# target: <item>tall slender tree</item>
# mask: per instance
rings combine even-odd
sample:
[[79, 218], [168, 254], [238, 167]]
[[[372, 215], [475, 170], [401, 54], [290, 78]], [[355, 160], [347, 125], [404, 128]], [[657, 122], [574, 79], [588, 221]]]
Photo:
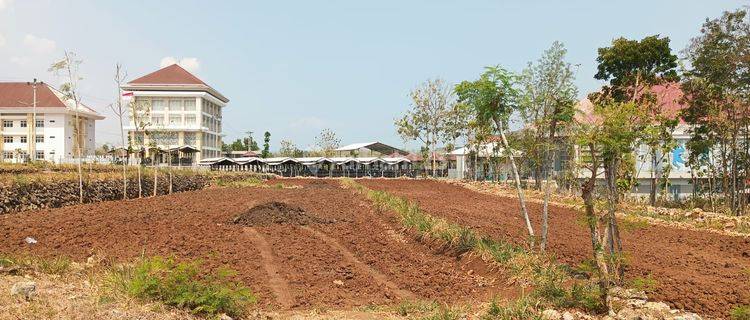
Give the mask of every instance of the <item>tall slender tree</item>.
[[455, 101], [452, 88], [444, 80], [437, 78], [428, 80], [412, 90], [410, 95], [412, 102], [411, 110], [407, 111], [403, 116], [395, 121], [395, 125], [398, 133], [405, 141], [413, 141], [417, 140], [423, 142], [423, 149], [429, 153], [425, 160], [430, 159], [432, 175], [435, 176], [437, 168], [436, 150], [438, 144], [445, 133], [446, 121]]
[[73, 52], [65, 51], [62, 59], [50, 66], [49, 71], [59, 75], [63, 75], [68, 80], [60, 86], [60, 90], [68, 100], [73, 100], [74, 104], [74, 123], [73, 127], [74, 133], [74, 143], [79, 186], [79, 202], [83, 204], [83, 186], [82, 163], [82, 144], [86, 141], [82, 136], [82, 126], [80, 117], [81, 105], [81, 97], [78, 88], [78, 83], [82, 78], [79, 73], [82, 60], [77, 59], [77, 55]]
[[525, 123], [527, 139], [523, 145], [526, 157], [536, 158], [532, 162], [537, 163], [535, 173], [536, 182], [544, 177], [545, 185], [545, 192], [542, 215], [540, 247], [542, 251], [546, 249], [549, 225], [548, 217], [551, 188], [550, 176], [554, 173], [554, 152], [559, 151], [568, 151], [555, 146], [568, 145], [557, 141], [557, 132], [565, 128], [571, 122], [578, 92], [574, 82], [574, 66], [565, 60], [567, 51], [562, 43], [555, 41], [537, 62], [528, 64], [521, 77], [521, 85], [520, 114]]
[[530, 247], [534, 247], [536, 242], [534, 230], [529, 217], [521, 184], [519, 172], [515, 160], [515, 154], [508, 141], [506, 133], [511, 115], [519, 109], [519, 93], [516, 88], [517, 76], [499, 66], [488, 67], [478, 80], [462, 82], [455, 87], [459, 103], [465, 103], [473, 108], [476, 112], [478, 122], [494, 124], [494, 132], [500, 136], [503, 149], [509, 160], [513, 174], [523, 217], [529, 237]]
[[[730, 12], [724, 12], [721, 17], [706, 21], [702, 26], [700, 35], [692, 39], [685, 51], [690, 67], [687, 71], [682, 86], [687, 107], [682, 114], [683, 118], [692, 125], [690, 142], [687, 144], [691, 155], [704, 155], [709, 159], [716, 159], [719, 178], [727, 209], [734, 214], [744, 214], [746, 207], [746, 197], [741, 196], [746, 187], [746, 182], [750, 177], [750, 135], [750, 22], [746, 8]], [[708, 166], [710, 176], [713, 166], [710, 162]]]

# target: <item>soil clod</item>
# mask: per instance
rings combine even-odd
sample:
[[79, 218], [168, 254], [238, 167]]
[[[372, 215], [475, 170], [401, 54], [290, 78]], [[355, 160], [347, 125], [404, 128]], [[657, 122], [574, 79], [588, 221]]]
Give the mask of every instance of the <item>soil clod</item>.
[[320, 218], [312, 214], [308, 213], [301, 207], [277, 201], [272, 201], [258, 205], [235, 217], [232, 222], [238, 224], [245, 226], [266, 226], [276, 224], [306, 225], [313, 224], [325, 224], [335, 222], [330, 220]]

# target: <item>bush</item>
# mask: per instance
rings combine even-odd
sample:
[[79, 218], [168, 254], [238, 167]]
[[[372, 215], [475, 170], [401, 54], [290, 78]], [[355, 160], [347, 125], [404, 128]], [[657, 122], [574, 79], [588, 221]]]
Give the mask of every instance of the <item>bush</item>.
[[734, 307], [731, 309], [730, 314], [732, 320], [750, 320], [750, 305], [738, 305]]
[[167, 305], [190, 310], [193, 314], [214, 315], [225, 313], [231, 316], [239, 316], [243, 314], [247, 305], [255, 302], [256, 298], [248, 288], [241, 284], [230, 280], [234, 272], [227, 270], [220, 270], [214, 275], [202, 275], [199, 268], [200, 264], [196, 262], [178, 262], [173, 258], [154, 257], [141, 259], [135, 266], [121, 268], [110, 277], [110, 284], [130, 295], [137, 298], [162, 302]]
[[509, 302], [505, 305], [501, 306], [493, 299], [486, 313], [481, 318], [485, 320], [500, 319], [504, 320], [517, 319], [527, 319], [540, 320], [542, 319], [537, 310], [539, 302], [528, 298], [522, 298], [517, 300]]

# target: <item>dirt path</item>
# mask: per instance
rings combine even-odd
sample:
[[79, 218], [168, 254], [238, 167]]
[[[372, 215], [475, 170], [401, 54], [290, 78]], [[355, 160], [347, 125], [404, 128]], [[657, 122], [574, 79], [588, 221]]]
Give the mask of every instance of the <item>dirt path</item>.
[[[727, 318], [730, 309], [737, 304], [750, 304], [750, 238], [735, 237], [710, 233], [658, 226], [641, 227], [624, 225], [622, 235], [629, 266], [627, 272], [630, 279], [649, 278], [656, 280], [656, 290], [649, 295], [654, 299], [667, 302], [676, 307], [714, 317]], [[517, 199], [483, 194], [445, 183], [421, 180], [398, 180], [364, 179], [359, 181], [372, 189], [387, 190], [395, 194], [415, 200], [428, 212], [474, 229], [491, 236], [520, 244], [524, 242], [525, 236]], [[567, 208], [553, 207], [550, 213], [550, 250], [562, 262], [574, 266], [590, 258], [591, 250], [589, 236], [578, 212]], [[528, 203], [534, 225], [538, 227], [541, 214], [541, 204]]]
[[319, 231], [309, 227], [303, 227], [303, 229], [309, 232], [329, 245], [340, 252], [347, 262], [351, 263], [368, 274], [380, 284], [395, 294], [397, 299], [413, 299], [417, 297], [414, 294], [406, 290], [400, 289], [396, 284], [392, 282], [384, 275], [358, 259], [353, 253], [343, 246], [336, 240]]
[[275, 297], [278, 304], [283, 308], [290, 308], [295, 306], [294, 299], [290, 291], [287, 281], [281, 276], [277, 266], [278, 264], [272, 249], [261, 235], [252, 228], [246, 226], [243, 230], [250, 238], [255, 247], [259, 250], [261, 258], [261, 264], [268, 277], [268, 284]]

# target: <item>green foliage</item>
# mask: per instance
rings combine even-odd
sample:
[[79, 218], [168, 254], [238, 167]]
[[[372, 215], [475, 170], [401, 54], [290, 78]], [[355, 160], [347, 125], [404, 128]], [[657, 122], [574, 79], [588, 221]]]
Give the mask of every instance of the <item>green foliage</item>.
[[643, 88], [649, 88], [654, 84], [678, 80], [677, 71], [677, 56], [671, 53], [669, 37], [661, 37], [656, 35], [646, 37], [639, 41], [620, 38], [614, 40], [611, 47], [599, 48], [597, 60], [598, 64], [598, 70], [594, 77], [599, 80], [609, 81], [610, 86], [604, 88], [604, 92], [618, 102], [632, 101], [633, 98], [637, 98]]
[[732, 320], [750, 320], [750, 305], [737, 305], [732, 308], [730, 312], [730, 316]]
[[187, 309], [196, 314], [207, 315], [214, 315], [225, 313], [231, 316], [238, 316], [243, 314], [247, 305], [256, 302], [256, 297], [247, 287], [229, 279], [235, 274], [228, 270], [220, 270], [212, 275], [205, 275], [201, 272], [199, 262], [178, 262], [173, 258], [154, 257], [144, 258], [131, 267], [123, 267], [114, 271], [110, 277], [109, 284], [111, 288], [118, 289], [136, 298], [159, 301], [167, 305]]
[[416, 301], [406, 300], [400, 302], [396, 307], [395, 312], [399, 315], [404, 317], [408, 316], [412, 316], [425, 313], [430, 312], [439, 308], [439, 304], [434, 301], [426, 302], [428, 301]]
[[270, 157], [270, 140], [271, 136], [270, 132], [266, 131], [264, 134], [264, 140], [263, 149], [261, 153], [261, 158], [266, 158]]
[[631, 280], [630, 286], [634, 289], [641, 291], [650, 292], [655, 291], [658, 287], [658, 281], [649, 275], [645, 278], [641, 277]]
[[477, 81], [464, 81], [455, 86], [455, 91], [458, 97], [458, 102], [463, 103], [473, 108], [477, 116], [477, 120], [483, 123], [489, 123], [494, 122], [497, 126], [497, 130], [504, 130], [511, 115], [518, 108], [519, 92], [515, 87], [518, 77], [511, 72], [499, 66], [494, 66], [490, 67], [486, 67], [484, 72]]
[[544, 319], [539, 314], [538, 310], [539, 308], [539, 303], [538, 301], [528, 297], [524, 297], [522, 298], [508, 302], [504, 305], [498, 304], [497, 300], [493, 299], [487, 311], [482, 315], [481, 319], [486, 320], [519, 320], [523, 319], [536, 320]]

